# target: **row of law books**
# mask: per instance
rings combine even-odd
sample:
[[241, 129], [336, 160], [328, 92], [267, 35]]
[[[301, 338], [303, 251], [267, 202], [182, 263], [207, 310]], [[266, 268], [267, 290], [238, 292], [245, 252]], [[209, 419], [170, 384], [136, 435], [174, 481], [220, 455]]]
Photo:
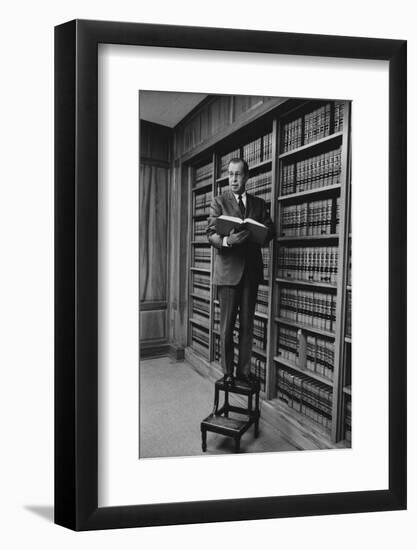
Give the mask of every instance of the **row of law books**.
[[331, 104], [329, 103], [288, 122], [283, 126], [282, 151], [284, 153], [319, 140], [331, 134]]
[[247, 180], [245, 188], [248, 193], [258, 196], [263, 195], [268, 195], [268, 193], [270, 198], [271, 190], [272, 175], [271, 170], [267, 172], [261, 173], [251, 177]]
[[193, 224], [193, 230], [194, 240], [198, 240], [202, 242], [208, 242], [207, 239], [207, 220], [195, 220]]
[[194, 254], [194, 259], [195, 263], [197, 261], [210, 262], [211, 254], [211, 249], [206, 247], [199, 247], [201, 246], [194, 248], [193, 252]]
[[256, 306], [256, 312], [261, 313], [266, 315], [268, 313], [269, 295], [268, 287], [265, 285], [259, 285]]
[[300, 345], [298, 333], [296, 329], [284, 327], [280, 327], [278, 335], [277, 350], [277, 356], [311, 372], [333, 381], [334, 365], [334, 341], [329, 340], [318, 336], [306, 335], [306, 359], [305, 364], [300, 364]]
[[210, 297], [210, 292], [209, 288], [202, 287], [199, 285], [194, 283], [192, 286], [192, 290], [191, 291], [194, 295], [198, 296], [203, 300], [209, 301]]
[[341, 147], [331, 151], [314, 156], [295, 163], [288, 164], [282, 162], [280, 175], [281, 183], [281, 194], [285, 195], [333, 185], [339, 185], [341, 182]]
[[302, 146], [303, 144], [302, 134], [303, 130], [303, 117], [298, 117], [298, 118], [289, 122], [284, 125], [283, 130], [282, 146], [281, 148], [283, 153], [284, 153]]
[[193, 215], [209, 215], [210, 206], [212, 198], [212, 191], [203, 193], [195, 194], [194, 199], [194, 206]]
[[197, 340], [192, 340], [192, 347], [195, 352], [204, 357], [209, 358], [209, 354], [208, 345], [204, 344]]
[[270, 252], [269, 248], [265, 247], [261, 249], [261, 250], [263, 266], [263, 276], [264, 280], [267, 280], [269, 276], [270, 253]]
[[207, 317], [210, 313], [210, 304], [206, 300], [197, 298], [198, 297], [193, 297], [192, 300], [192, 308], [193, 312], [195, 312], [206, 315]]
[[277, 277], [292, 280], [332, 284], [337, 284], [338, 262], [338, 247], [280, 247], [278, 253], [278, 262]]
[[334, 123], [334, 133], [339, 132], [343, 130], [344, 122], [344, 103], [340, 101], [336, 101], [338, 102], [335, 102]]
[[294, 372], [283, 368], [277, 368], [277, 394], [279, 399], [283, 401], [291, 408], [306, 416], [327, 429], [331, 429], [332, 397], [332, 390], [326, 385], [314, 380], [303, 374]]
[[210, 290], [210, 275], [201, 274], [197, 273], [193, 273], [193, 279], [192, 281], [193, 289], [199, 288], [207, 291], [208, 293]]
[[330, 103], [329, 103], [314, 110], [304, 116], [304, 144], [306, 145], [330, 135], [330, 129], [331, 107]]
[[272, 155], [272, 132], [271, 132], [254, 140], [247, 144], [243, 146], [243, 159], [248, 163], [249, 167], [271, 159]]
[[243, 159], [247, 162], [249, 166], [259, 164], [262, 159], [262, 137], [260, 137], [243, 146]]
[[267, 346], [267, 321], [264, 319], [255, 317], [254, 321], [253, 336], [253, 347], [261, 350], [265, 350]]
[[294, 364], [298, 364], [299, 351], [298, 340], [298, 334], [296, 329], [289, 327], [280, 326], [278, 332], [277, 353], [278, 357], [279, 357]]
[[210, 270], [210, 260], [204, 260], [196, 259], [194, 260], [194, 264], [192, 267], [203, 270]]
[[272, 157], [272, 132], [269, 133], [263, 136], [263, 154], [262, 159], [263, 161], [270, 160]]
[[195, 169], [195, 174], [194, 183], [196, 184], [200, 184], [204, 181], [209, 180], [212, 178], [212, 174], [213, 166], [212, 162], [202, 166]]
[[320, 336], [307, 335], [306, 338], [307, 349], [306, 360], [306, 369], [332, 381], [333, 380], [334, 370], [335, 342], [333, 341], [319, 337]]
[[334, 199], [330, 199], [308, 202], [292, 205], [282, 207], [280, 216], [281, 220], [281, 236], [308, 236], [334, 234], [338, 234], [340, 219], [340, 197]]
[[198, 323], [202, 326], [208, 329], [209, 329], [209, 320], [207, 316], [194, 310], [192, 312], [192, 320]]
[[280, 316], [285, 319], [307, 326], [330, 332], [335, 331], [336, 321], [336, 296], [328, 293], [286, 288], [281, 288], [279, 297], [280, 309]]
[[209, 342], [209, 332], [200, 327], [195, 325], [191, 325], [191, 339], [200, 343], [206, 346], [208, 346]]

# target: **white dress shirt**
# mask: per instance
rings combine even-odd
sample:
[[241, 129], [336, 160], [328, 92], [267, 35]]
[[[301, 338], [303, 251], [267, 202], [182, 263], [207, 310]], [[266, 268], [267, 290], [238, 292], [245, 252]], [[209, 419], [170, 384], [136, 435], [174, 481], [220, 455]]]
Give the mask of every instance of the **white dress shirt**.
[[[245, 192], [241, 194], [242, 201], [246, 210], [246, 204], [247, 200], [246, 195], [246, 190]], [[224, 247], [228, 247], [229, 246], [227, 243], [227, 236], [226, 236], [224, 237], [223, 238], [223, 243], [222, 243]], [[238, 204], [239, 202], [239, 194], [237, 194], [233, 193], [234, 196], [237, 202]]]

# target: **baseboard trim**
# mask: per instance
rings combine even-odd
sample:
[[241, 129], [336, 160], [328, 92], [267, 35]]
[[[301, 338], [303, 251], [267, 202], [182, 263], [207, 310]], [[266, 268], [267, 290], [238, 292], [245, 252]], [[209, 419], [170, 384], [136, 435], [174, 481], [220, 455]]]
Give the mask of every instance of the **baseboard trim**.
[[141, 346], [140, 351], [140, 355], [141, 359], [156, 357], [169, 356], [170, 346], [169, 344], [156, 344], [152, 345]]

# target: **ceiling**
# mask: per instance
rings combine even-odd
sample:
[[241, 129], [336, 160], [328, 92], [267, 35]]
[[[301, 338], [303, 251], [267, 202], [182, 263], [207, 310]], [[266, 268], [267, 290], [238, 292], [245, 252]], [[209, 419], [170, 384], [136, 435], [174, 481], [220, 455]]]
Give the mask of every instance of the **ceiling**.
[[207, 96], [204, 94], [177, 92], [143, 91], [141, 89], [139, 97], [140, 120], [141, 119], [166, 126], [173, 128], [180, 121], [199, 103]]

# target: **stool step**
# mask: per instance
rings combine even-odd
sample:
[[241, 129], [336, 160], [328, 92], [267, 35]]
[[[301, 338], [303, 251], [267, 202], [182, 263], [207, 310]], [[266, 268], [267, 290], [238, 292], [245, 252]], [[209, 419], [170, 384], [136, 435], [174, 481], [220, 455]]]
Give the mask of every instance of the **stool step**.
[[237, 379], [235, 379], [233, 385], [226, 385], [224, 382], [223, 377], [215, 382], [215, 386], [220, 390], [226, 390], [230, 393], [245, 395], [250, 396], [248, 395], [253, 395], [259, 393], [259, 383], [255, 381], [252, 385], [248, 385], [244, 382]]
[[224, 417], [224, 416], [210, 415], [202, 421], [202, 425], [206, 426], [209, 430], [212, 429], [219, 429], [231, 432], [231, 434], [238, 435], [244, 432], [252, 422], [249, 420], [240, 420], [233, 418]]

